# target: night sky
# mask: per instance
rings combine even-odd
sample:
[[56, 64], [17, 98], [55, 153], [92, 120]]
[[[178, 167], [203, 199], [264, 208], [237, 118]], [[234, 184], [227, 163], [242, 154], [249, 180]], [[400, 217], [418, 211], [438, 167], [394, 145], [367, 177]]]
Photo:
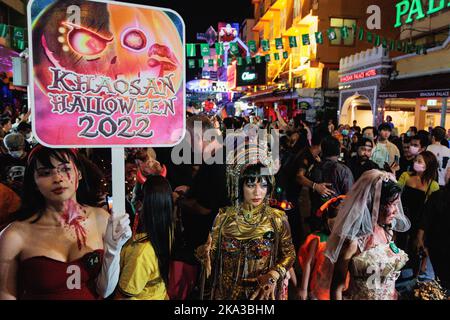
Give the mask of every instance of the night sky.
[[196, 34], [205, 32], [212, 25], [217, 32], [217, 26], [218, 22], [237, 22], [240, 24], [247, 18], [253, 18], [253, 7], [250, 0], [163, 0], [131, 0], [129, 1], [119, 1], [122, 2], [137, 3], [146, 5], [164, 7], [177, 11], [183, 17], [186, 27], [186, 42], [201, 42], [196, 39]]

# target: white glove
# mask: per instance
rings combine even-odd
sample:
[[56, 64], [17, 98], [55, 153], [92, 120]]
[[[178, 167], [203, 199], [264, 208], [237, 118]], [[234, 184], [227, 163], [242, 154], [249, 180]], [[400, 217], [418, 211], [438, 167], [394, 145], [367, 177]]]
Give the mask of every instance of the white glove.
[[108, 220], [108, 223], [103, 241], [104, 243], [104, 253], [101, 271], [97, 279], [97, 293], [104, 299], [113, 293], [119, 280], [120, 270], [120, 253], [122, 247], [132, 235], [129, 216], [128, 214], [118, 215], [116, 216], [113, 212]]

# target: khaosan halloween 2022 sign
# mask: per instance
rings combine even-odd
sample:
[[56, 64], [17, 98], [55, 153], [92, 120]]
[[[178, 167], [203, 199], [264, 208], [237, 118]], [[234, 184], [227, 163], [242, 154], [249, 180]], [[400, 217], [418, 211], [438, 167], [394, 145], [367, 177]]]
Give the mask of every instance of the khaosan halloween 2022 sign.
[[182, 18], [173, 10], [118, 2], [75, 0], [32, 0], [28, 5], [28, 15], [32, 82], [30, 93], [33, 110], [34, 134], [42, 144], [55, 147], [162, 146], [176, 145], [183, 137], [185, 129], [185, 27]]

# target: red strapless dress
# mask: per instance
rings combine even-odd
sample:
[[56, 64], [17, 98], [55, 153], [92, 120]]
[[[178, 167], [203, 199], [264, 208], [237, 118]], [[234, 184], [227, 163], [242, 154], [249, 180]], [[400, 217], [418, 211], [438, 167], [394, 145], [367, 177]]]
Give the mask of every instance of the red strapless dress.
[[18, 273], [19, 285], [19, 299], [26, 300], [95, 300], [99, 298], [95, 289], [95, 281], [101, 269], [103, 257], [103, 250], [99, 249], [88, 253], [78, 259], [70, 262], [62, 262], [48, 257], [42, 256], [31, 257], [20, 262]]

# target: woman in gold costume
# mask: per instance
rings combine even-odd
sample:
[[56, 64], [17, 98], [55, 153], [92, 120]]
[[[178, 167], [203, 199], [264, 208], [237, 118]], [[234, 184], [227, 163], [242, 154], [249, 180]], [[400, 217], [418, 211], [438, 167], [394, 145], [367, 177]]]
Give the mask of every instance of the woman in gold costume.
[[[204, 267], [205, 284], [203, 298], [216, 300], [246, 300], [250, 299], [271, 300], [280, 300], [287, 299], [287, 291], [284, 285], [286, 276], [295, 259], [295, 250], [292, 243], [290, 229], [287, 217], [283, 211], [270, 207], [268, 201], [274, 186], [274, 180], [270, 157], [262, 157], [260, 152], [257, 160], [245, 165], [237, 154], [233, 165], [228, 165], [227, 174], [229, 194], [235, 205], [220, 209], [206, 244], [198, 248], [197, 257], [201, 260]], [[256, 151], [247, 149], [240, 155], [250, 159]]]

